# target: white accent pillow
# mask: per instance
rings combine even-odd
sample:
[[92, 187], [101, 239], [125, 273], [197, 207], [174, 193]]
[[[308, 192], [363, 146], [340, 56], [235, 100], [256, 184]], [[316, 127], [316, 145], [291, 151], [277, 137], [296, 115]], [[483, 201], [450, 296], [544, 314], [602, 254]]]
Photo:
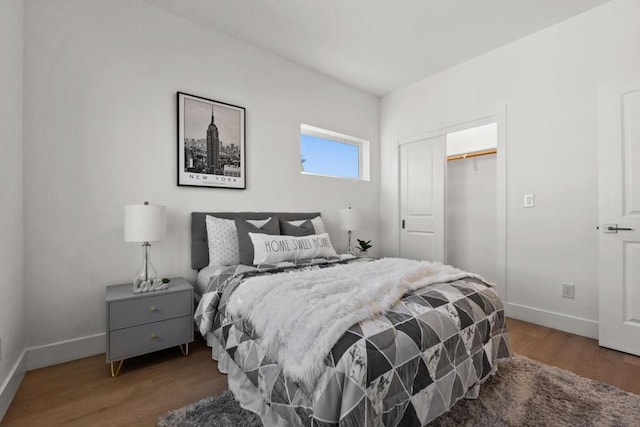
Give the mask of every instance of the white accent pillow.
[[[206, 219], [206, 224], [210, 266], [236, 265], [240, 263], [238, 235], [235, 220], [218, 218], [207, 214]], [[262, 226], [272, 218], [268, 218], [264, 220], [248, 220], [248, 222], [258, 227]]]
[[254, 248], [254, 265], [265, 264], [276, 264], [283, 261], [290, 261], [323, 257], [337, 257], [337, 254], [332, 245], [328, 233], [305, 236], [281, 236], [256, 233], [248, 233]]
[[[310, 220], [314, 226], [315, 234], [322, 234], [326, 232], [322, 218], [319, 216], [315, 217]], [[299, 226], [304, 222], [307, 220], [295, 220], [293, 221], [286, 221], [290, 224], [295, 226]]]

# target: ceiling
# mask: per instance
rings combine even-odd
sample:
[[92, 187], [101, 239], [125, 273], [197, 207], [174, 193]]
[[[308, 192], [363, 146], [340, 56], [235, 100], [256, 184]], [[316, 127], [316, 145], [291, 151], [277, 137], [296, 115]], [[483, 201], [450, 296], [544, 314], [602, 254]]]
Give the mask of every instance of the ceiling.
[[604, 3], [609, 0], [145, 0], [150, 4], [254, 45], [374, 95], [382, 96], [404, 86], [463, 62]]

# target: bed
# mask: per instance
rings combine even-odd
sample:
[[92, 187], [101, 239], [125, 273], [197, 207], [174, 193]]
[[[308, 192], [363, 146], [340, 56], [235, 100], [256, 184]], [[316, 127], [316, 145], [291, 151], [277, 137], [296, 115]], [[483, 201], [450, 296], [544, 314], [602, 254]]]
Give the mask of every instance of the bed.
[[221, 372], [228, 374], [229, 388], [242, 406], [260, 415], [265, 426], [423, 426], [449, 410], [459, 399], [477, 397], [481, 384], [497, 370], [497, 360], [511, 357], [502, 304], [495, 288], [476, 275], [438, 264], [390, 258], [374, 260], [341, 256], [319, 257], [274, 263], [209, 266], [206, 217], [261, 220], [277, 217], [284, 221], [305, 221], [319, 217], [319, 213], [263, 212], [255, 213], [198, 213], [192, 213], [192, 267], [200, 272], [207, 268], [206, 281], [200, 275], [199, 302], [195, 316], [196, 325], [210, 347]]

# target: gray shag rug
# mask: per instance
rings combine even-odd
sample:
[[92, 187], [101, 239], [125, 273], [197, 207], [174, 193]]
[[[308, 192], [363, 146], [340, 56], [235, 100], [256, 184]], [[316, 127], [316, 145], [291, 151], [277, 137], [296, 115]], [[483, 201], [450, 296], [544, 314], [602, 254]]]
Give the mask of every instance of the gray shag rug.
[[262, 427], [262, 423], [259, 416], [241, 407], [235, 399], [232, 393], [228, 390], [218, 397], [208, 397], [197, 402], [171, 412], [158, 420], [158, 427], [189, 427], [193, 426], [230, 427], [242, 426], [251, 427]]
[[[640, 396], [623, 391], [615, 387], [575, 375], [575, 374], [534, 361], [522, 356], [514, 356], [511, 362], [501, 362], [497, 373], [482, 385], [479, 398], [475, 400], [462, 399], [447, 413], [433, 421], [431, 425], [444, 427], [465, 426], [603, 426], [640, 426]], [[158, 427], [169, 427], [212, 426], [219, 427], [244, 426], [250, 427], [262, 425], [259, 418], [254, 414], [240, 407], [229, 391], [218, 397], [209, 397], [196, 403], [172, 412], [159, 420]]]

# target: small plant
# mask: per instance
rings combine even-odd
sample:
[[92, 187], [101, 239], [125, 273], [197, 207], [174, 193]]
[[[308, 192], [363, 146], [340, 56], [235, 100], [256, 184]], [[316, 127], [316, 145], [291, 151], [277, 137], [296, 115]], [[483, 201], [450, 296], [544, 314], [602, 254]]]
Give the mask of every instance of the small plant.
[[363, 252], [365, 252], [372, 247], [371, 242], [371, 240], [367, 241], [359, 239], [357, 239], [358, 245], [356, 248]]
[[170, 282], [170, 279], [169, 279], [165, 277], [166, 278], [162, 278], [162, 283], [166, 283], [165, 284]]

